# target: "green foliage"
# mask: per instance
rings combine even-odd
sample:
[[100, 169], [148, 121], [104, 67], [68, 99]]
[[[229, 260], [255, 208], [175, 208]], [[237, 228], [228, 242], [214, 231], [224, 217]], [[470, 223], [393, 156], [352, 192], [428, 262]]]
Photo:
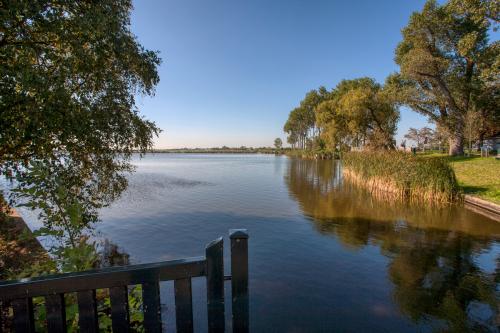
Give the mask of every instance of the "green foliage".
[[291, 111], [283, 130], [288, 133], [288, 141], [294, 148], [296, 144], [301, 149], [317, 149], [319, 141], [324, 146], [320, 149], [330, 152], [349, 150], [349, 147], [358, 146], [363, 146], [370, 149], [383, 149], [394, 148], [395, 144], [393, 139], [399, 118], [399, 113], [396, 108], [396, 103], [383, 87], [370, 78], [361, 78], [352, 80], [342, 80], [332, 91], [328, 91], [323, 87], [309, 92], [301, 102], [299, 107]]
[[396, 131], [399, 115], [395, 103], [385, 91], [383, 87], [370, 78], [361, 78], [359, 79], [341, 81], [331, 93], [329, 99], [320, 103], [316, 109], [317, 123], [321, 130], [322, 136], [330, 148], [336, 150], [348, 150], [348, 147], [361, 146], [372, 149], [385, 149], [394, 148], [395, 144], [393, 137]]
[[[143, 324], [144, 317], [142, 309], [142, 288], [140, 284], [135, 286], [131, 286], [128, 290], [129, 319], [131, 332], [145, 332]], [[104, 289], [99, 289], [96, 294], [99, 328], [99, 332], [112, 332], [111, 307], [111, 303], [108, 290]], [[65, 295], [65, 299], [66, 323], [68, 332], [79, 332], [78, 321], [79, 320], [77, 299], [75, 293], [70, 293]], [[35, 326], [37, 332], [47, 332], [47, 327], [45, 301], [43, 297], [33, 297]]]
[[305, 148], [305, 141], [307, 137], [311, 124], [310, 114], [308, 114], [307, 109], [298, 107], [291, 111], [288, 119], [284, 126], [284, 131], [289, 134], [287, 140], [294, 148], [297, 144], [299, 148]]
[[417, 148], [420, 148], [425, 151], [426, 146], [430, 147], [433, 145], [438, 145], [442, 142], [438, 132], [428, 127], [424, 127], [420, 129], [415, 129], [417, 128], [410, 127], [408, 131], [404, 136], [404, 138], [413, 141], [416, 145]]
[[435, 0], [428, 0], [422, 11], [413, 13], [408, 24], [402, 31], [403, 41], [397, 46], [395, 59], [402, 72], [388, 77], [387, 84], [401, 103], [426, 116], [433, 122], [447, 130], [450, 142], [450, 155], [463, 154], [465, 119], [467, 112], [477, 112], [477, 120], [481, 125], [481, 136], [498, 130], [500, 87], [498, 82], [500, 55], [500, 41], [489, 42], [490, 29], [497, 26], [499, 21], [499, 8], [498, 1], [452, 0], [440, 6]]
[[342, 155], [343, 166], [347, 171], [352, 173], [351, 177], [369, 186], [373, 186], [375, 190], [387, 191], [394, 195], [405, 199], [447, 203], [456, 201], [461, 199], [462, 193], [452, 169], [446, 159], [438, 157], [422, 157], [395, 151], [388, 151], [384, 152], [350, 152]]
[[[144, 318], [142, 309], [143, 305], [142, 298], [142, 285], [136, 285], [128, 288], [129, 321], [130, 323], [131, 332], [144, 332], [143, 322]], [[100, 290], [97, 295], [98, 305], [99, 331], [108, 332], [112, 332], [111, 307], [111, 301], [109, 297], [109, 292], [105, 290]], [[74, 329], [78, 328], [75, 324]]]
[[288, 119], [284, 126], [284, 131], [288, 134], [287, 141], [293, 148], [306, 149], [308, 141], [311, 137], [315, 137], [317, 133], [319, 133], [316, 127], [316, 108], [320, 103], [328, 98], [330, 94], [325, 87], [321, 87], [317, 90], [312, 90], [305, 95], [304, 99], [300, 102], [300, 106], [291, 111]]
[[67, 241], [66, 245], [77, 247], [85, 229], [98, 219], [97, 210], [113, 201], [127, 186], [125, 174], [133, 170], [129, 162], [134, 149], [144, 152], [152, 146], [152, 139], [159, 131], [155, 124], [140, 117], [135, 102], [135, 94], [152, 95], [159, 80], [156, 68], [160, 62], [157, 53], [143, 49], [130, 30], [130, 13], [132, 6], [131, 0], [77, 1], [22, 1], [3, 1], [0, 5], [0, 59], [0, 160], [0, 174], [16, 179], [17, 190], [11, 200], [13, 205], [21, 203], [34, 209], [40, 209], [45, 228], [43, 232]]
[[90, 269], [95, 267], [99, 259], [94, 242], [88, 242], [86, 237], [82, 237], [75, 246], [70, 246], [60, 247], [53, 251], [52, 252], [56, 257], [60, 266], [61, 271], [66, 272], [81, 271]]
[[275, 148], [279, 150], [282, 149], [283, 142], [282, 142], [281, 138], [277, 138], [274, 140], [274, 144]]

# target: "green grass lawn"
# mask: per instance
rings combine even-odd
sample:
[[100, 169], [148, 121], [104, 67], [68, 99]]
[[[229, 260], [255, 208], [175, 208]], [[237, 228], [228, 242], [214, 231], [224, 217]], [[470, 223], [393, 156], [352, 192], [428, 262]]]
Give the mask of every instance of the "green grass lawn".
[[450, 161], [455, 173], [460, 186], [464, 189], [464, 193], [476, 196], [483, 199], [499, 204], [500, 204], [500, 160], [497, 160], [493, 157], [449, 157]]

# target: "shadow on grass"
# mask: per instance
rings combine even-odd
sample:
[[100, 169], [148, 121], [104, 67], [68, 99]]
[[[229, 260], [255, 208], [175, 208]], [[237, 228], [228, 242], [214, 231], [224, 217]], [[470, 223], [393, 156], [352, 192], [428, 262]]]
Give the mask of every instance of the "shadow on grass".
[[465, 194], [483, 194], [488, 191], [488, 188], [484, 187], [476, 186], [461, 186]]
[[448, 159], [451, 162], [460, 162], [473, 160], [481, 157], [479, 156], [448, 156], [444, 158]]
[[443, 159], [448, 161], [449, 162], [463, 162], [481, 158], [481, 157], [476, 155], [468, 156], [465, 155], [461, 156], [450, 156], [438, 154], [433, 154], [421, 153], [416, 156], [422, 157], [436, 159]]

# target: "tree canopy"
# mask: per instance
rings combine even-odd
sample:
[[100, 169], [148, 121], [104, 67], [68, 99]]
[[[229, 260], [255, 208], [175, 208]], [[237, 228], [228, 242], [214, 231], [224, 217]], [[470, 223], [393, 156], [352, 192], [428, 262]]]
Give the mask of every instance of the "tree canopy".
[[396, 62], [400, 67], [400, 73], [393, 75], [389, 81], [397, 87], [399, 99], [401, 103], [426, 116], [432, 122], [445, 128], [449, 133], [450, 155], [463, 154], [465, 115], [470, 111], [477, 111], [480, 116], [477, 121], [482, 121], [483, 135], [489, 131], [497, 131], [499, 127], [497, 120], [499, 119], [500, 85], [499, 81], [500, 41], [490, 42], [489, 37], [491, 29], [496, 27], [500, 19], [500, 5], [499, 1], [475, 0], [451, 0], [443, 5], [438, 5], [436, 1], [428, 0], [422, 11], [413, 13], [408, 24], [402, 31], [403, 38], [396, 50]]
[[62, 217], [51, 222], [67, 221], [77, 207], [84, 224], [97, 220], [96, 209], [111, 202], [126, 186], [125, 172], [133, 170], [129, 161], [133, 150], [145, 151], [152, 146], [153, 138], [161, 130], [153, 123], [139, 116], [135, 101], [136, 94], [152, 95], [159, 80], [157, 68], [161, 61], [157, 53], [143, 48], [130, 30], [131, 0], [76, 1], [63, 0], [45, 1], [9, 0], [0, 2], [0, 173], [18, 180], [18, 194], [29, 198], [32, 204], [53, 216], [56, 210]]
[[395, 103], [385, 91], [383, 86], [377, 83], [372, 78], [360, 78], [351, 80], [344, 80], [330, 91], [323, 87], [309, 92], [301, 102], [299, 107], [295, 108], [290, 114], [284, 129], [289, 135], [288, 140], [297, 139], [299, 148], [305, 148], [308, 140], [317, 145], [325, 144], [330, 150], [343, 150], [353, 147], [364, 146], [371, 149], [381, 148], [385, 149], [394, 147], [394, 136], [399, 115]]
[[372, 149], [383, 149], [394, 148], [395, 143], [393, 137], [397, 128], [397, 122], [400, 118], [394, 102], [385, 92], [382, 85], [369, 78], [358, 79], [341, 81], [331, 93], [329, 99], [321, 103], [317, 109], [318, 126], [322, 129], [322, 134], [333, 147], [356, 146], [365, 146]]

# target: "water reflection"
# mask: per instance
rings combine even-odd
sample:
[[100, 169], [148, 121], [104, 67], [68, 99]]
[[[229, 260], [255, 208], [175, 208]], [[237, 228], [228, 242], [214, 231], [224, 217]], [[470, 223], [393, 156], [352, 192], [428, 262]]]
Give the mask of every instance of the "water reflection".
[[303, 213], [310, 217], [319, 232], [336, 238], [346, 247], [356, 250], [371, 245], [378, 246], [383, 254], [389, 258], [388, 275], [394, 286], [393, 297], [401, 312], [415, 322], [432, 322], [433, 326], [445, 331], [493, 331], [500, 322], [498, 317], [500, 270], [500, 254], [493, 249], [498, 268], [489, 270], [481, 265], [481, 254], [491, 251], [500, 233], [500, 224], [492, 222], [486, 218], [457, 206], [445, 207], [430, 207], [423, 205], [410, 205], [380, 200], [363, 190], [342, 181], [340, 164], [336, 162], [292, 159], [284, 178], [290, 194], [298, 202]]

